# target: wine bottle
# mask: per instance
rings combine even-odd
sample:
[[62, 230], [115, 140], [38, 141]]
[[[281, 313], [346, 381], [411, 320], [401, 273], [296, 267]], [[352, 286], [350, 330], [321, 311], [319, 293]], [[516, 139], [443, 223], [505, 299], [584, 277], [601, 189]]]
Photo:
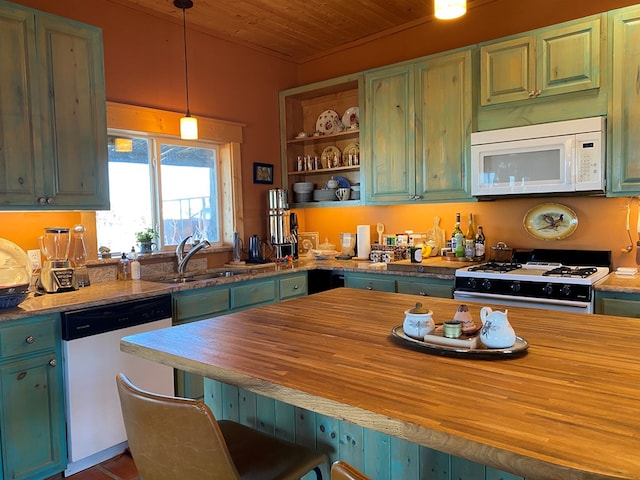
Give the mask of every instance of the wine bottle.
[[468, 223], [467, 230], [465, 236], [466, 240], [471, 240], [475, 239], [476, 235], [473, 224], [473, 218], [472, 213], [469, 213]]
[[[451, 245], [452, 251], [456, 252], [455, 251], [457, 246], [457, 242], [456, 235], [461, 234], [462, 234], [462, 232], [460, 228], [460, 213], [456, 213], [456, 221], [454, 225], [454, 228], [451, 235]], [[463, 243], [464, 243], [464, 239], [463, 238]]]
[[478, 231], [475, 238], [475, 256], [483, 260], [485, 256], [485, 247], [486, 241], [482, 226], [478, 226]]

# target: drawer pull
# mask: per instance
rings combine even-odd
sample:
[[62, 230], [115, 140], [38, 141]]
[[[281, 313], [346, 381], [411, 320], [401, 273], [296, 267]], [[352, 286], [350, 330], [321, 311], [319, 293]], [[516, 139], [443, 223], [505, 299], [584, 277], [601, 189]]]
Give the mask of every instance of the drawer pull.
[[370, 285], [369, 285], [365, 288], [368, 290], [373, 290], [373, 287]]
[[27, 344], [31, 344], [35, 343], [35, 338], [31, 335], [30, 335], [24, 339]]
[[49, 361], [49, 365], [52, 367], [56, 367], [57, 365], [57, 360], [58, 359], [54, 358]]
[[423, 291], [421, 291], [420, 290], [419, 295], [423, 296], [427, 296], [427, 293]]
[[294, 285], [293, 289], [296, 290], [298, 289], [298, 285], [296, 285], [298, 284]]

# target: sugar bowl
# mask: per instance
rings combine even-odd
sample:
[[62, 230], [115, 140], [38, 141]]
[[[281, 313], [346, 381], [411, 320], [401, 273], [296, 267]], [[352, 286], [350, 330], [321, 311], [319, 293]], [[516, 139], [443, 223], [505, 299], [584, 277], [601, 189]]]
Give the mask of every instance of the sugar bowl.
[[405, 310], [405, 316], [403, 324], [403, 330], [406, 335], [413, 338], [423, 340], [424, 336], [432, 332], [435, 328], [435, 324], [432, 318], [433, 311], [423, 307], [422, 303], [417, 302], [413, 308]]

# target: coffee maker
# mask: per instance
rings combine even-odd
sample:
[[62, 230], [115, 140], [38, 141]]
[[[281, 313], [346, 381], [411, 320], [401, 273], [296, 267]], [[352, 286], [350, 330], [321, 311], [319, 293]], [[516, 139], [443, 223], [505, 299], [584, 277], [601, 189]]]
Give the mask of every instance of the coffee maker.
[[68, 258], [71, 240], [70, 232], [70, 228], [53, 227], [45, 228], [45, 234], [39, 237], [40, 248], [46, 259], [44, 262], [38, 282], [38, 288], [48, 293], [54, 293], [75, 290], [78, 288], [75, 273]]
[[288, 193], [286, 189], [272, 189], [268, 191], [268, 227], [270, 242], [274, 249], [275, 253], [276, 259], [282, 259], [289, 255], [296, 259], [298, 258], [298, 225], [296, 213], [289, 212]]

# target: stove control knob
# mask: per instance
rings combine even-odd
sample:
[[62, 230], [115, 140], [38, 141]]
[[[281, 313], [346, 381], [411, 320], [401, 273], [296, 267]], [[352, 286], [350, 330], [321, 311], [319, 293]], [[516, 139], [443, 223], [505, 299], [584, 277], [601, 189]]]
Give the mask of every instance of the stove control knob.
[[468, 280], [468, 286], [471, 288], [475, 289], [477, 285], [477, 282], [475, 278], [472, 278]]
[[482, 287], [486, 290], [490, 290], [491, 288], [491, 283], [489, 279], [484, 279], [482, 283]]
[[515, 293], [515, 292], [519, 292], [521, 288], [521, 285], [519, 281], [514, 281], [510, 286], [510, 290]]
[[560, 290], [563, 295], [568, 296], [571, 292], [571, 286], [566, 284], [562, 286]]
[[547, 283], [544, 287], [543, 285], [542, 291], [544, 294], [549, 295], [553, 292], [553, 286], [551, 283]]

